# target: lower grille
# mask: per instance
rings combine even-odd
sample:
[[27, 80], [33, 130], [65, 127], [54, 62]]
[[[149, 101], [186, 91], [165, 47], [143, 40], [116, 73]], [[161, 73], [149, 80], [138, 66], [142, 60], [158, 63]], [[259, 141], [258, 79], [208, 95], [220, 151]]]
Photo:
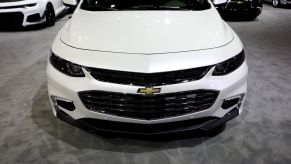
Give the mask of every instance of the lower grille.
[[82, 128], [88, 130], [92, 132], [100, 130], [103, 131], [120, 132], [125, 133], [146, 134], [160, 134], [178, 132], [192, 130], [198, 129], [207, 125], [217, 120], [218, 120], [218, 118], [212, 117], [204, 117], [206, 118], [201, 118], [190, 120], [180, 121], [176, 122], [172, 122], [153, 124], [141, 124], [133, 123], [119, 122], [103, 120], [92, 119], [86, 118], [77, 120], [79, 124], [80, 128]]
[[23, 22], [24, 16], [21, 12], [12, 12], [10, 13], [0, 13], [0, 26], [21, 26]]
[[208, 109], [213, 105], [217, 98], [219, 93], [218, 91], [208, 90], [194, 90], [196, 91], [191, 91], [171, 93], [152, 95], [127, 94], [111, 92], [97, 91], [89, 91], [79, 92], [79, 96], [81, 100], [87, 109], [93, 111], [106, 114], [123, 117], [139, 119], [148, 120], [159, 119], [173, 117], [197, 112], [202, 111]]

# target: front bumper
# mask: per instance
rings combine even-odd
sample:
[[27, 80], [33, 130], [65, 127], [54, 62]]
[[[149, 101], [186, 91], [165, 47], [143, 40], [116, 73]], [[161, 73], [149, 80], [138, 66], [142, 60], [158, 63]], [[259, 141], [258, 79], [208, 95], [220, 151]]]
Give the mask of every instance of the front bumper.
[[59, 110], [56, 110], [58, 118], [70, 124], [85, 130], [89, 132], [100, 132], [98, 131], [107, 132], [113, 132], [129, 134], [151, 135], [162, 134], [167, 134], [172, 133], [189, 131], [198, 130], [208, 131], [213, 129], [231, 120], [239, 115], [239, 107], [234, 107], [231, 111], [226, 114], [221, 118], [211, 117], [207, 117], [198, 119], [182, 121], [174, 122], [170, 123], [150, 124], [146, 124], [126, 123], [111, 121], [104, 120], [88, 119], [83, 119], [75, 120], [63, 111]]
[[39, 24], [44, 22], [45, 21], [44, 14], [44, 10], [41, 9], [41, 5], [39, 4], [34, 5], [36, 6], [28, 7], [14, 7], [16, 8], [11, 7], [7, 8], [8, 7], [1, 7], [0, 5], [0, 26], [4, 26], [8, 27], [13, 26], [24, 26]]
[[[201, 79], [196, 81], [162, 86], [156, 86], [162, 88], [162, 93], [168, 93], [179, 92], [203, 89], [214, 90], [218, 90], [219, 94], [215, 102], [209, 109], [193, 113], [172, 117], [159, 119], [147, 120], [122, 117], [100, 113], [88, 110], [83, 104], [80, 99], [78, 93], [82, 91], [99, 90], [110, 92], [119, 92], [135, 94], [140, 86], [135, 86], [107, 83], [98, 81], [88, 75], [83, 78], [76, 78], [67, 76], [57, 71], [49, 62], [47, 68], [49, 97], [55, 96], [70, 100], [74, 103], [75, 110], [68, 110], [59, 106], [55, 106], [56, 104], [51, 101], [53, 105], [53, 112], [64, 120], [73, 124], [77, 123], [90, 130], [94, 129], [105, 130], [104, 127], [108, 127], [110, 131], [120, 131], [113, 128], [109, 128], [109, 124], [119, 123], [127, 127], [129, 125], [134, 125], [134, 127], [142, 126], [146, 129], [152, 129], [152, 127], [157, 127], [157, 125], [173, 125], [177, 123], [180, 125], [186, 125], [184, 122], [190, 123], [190, 125], [180, 127], [175, 129], [166, 129], [164, 132], [180, 131], [194, 129], [212, 129], [209, 127], [215, 127], [210, 124], [217, 120], [216, 125], [223, 123], [231, 119], [222, 119], [234, 110], [236, 114], [231, 114], [232, 118], [239, 114], [242, 110], [241, 104], [242, 106], [243, 101], [235, 106], [232, 106], [226, 109], [222, 108], [223, 101], [228, 98], [242, 94], [245, 94], [247, 89], [247, 75], [248, 69], [245, 61], [239, 68], [230, 74], [225, 76], [212, 76], [212, 68], [207, 75]], [[124, 132], [143, 133], [129, 128], [131, 130], [120, 130]], [[146, 133], [157, 133], [158, 131], [153, 132], [149, 131]], [[164, 130], [159, 129], [161, 134]], [[197, 120], [205, 120], [201, 122]], [[89, 120], [96, 120], [94, 121], [87, 121]]]

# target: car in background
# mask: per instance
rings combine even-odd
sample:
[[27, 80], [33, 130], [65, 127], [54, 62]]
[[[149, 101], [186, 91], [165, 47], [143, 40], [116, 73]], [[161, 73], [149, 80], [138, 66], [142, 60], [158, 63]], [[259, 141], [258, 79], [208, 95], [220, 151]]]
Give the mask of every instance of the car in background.
[[223, 17], [230, 18], [241, 18], [248, 19], [252, 20], [256, 18], [261, 14], [263, 7], [263, 1], [261, 0], [212, 0], [213, 3], [216, 7], [219, 12]]
[[61, 0], [1, 0], [0, 3], [0, 26], [21, 26], [25, 27], [25, 26], [38, 24], [42, 23], [46, 23], [46, 25], [51, 26], [55, 24], [55, 18], [65, 11], [66, 7], [63, 5], [63, 1]]
[[266, 2], [272, 3], [273, 7], [279, 7], [285, 5], [283, 6], [290, 5], [291, 5], [291, 0], [263, 0]]

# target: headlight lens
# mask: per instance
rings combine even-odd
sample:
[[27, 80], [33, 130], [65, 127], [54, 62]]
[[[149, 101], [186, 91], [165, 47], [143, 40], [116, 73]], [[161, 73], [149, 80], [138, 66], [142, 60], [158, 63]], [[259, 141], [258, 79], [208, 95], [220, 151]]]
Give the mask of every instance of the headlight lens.
[[59, 57], [52, 53], [51, 52], [50, 61], [51, 63], [56, 69], [65, 74], [72, 77], [85, 77], [84, 73], [82, 69], [82, 66], [79, 65], [68, 61]]
[[238, 68], [243, 63], [245, 59], [245, 54], [243, 50], [242, 52], [241, 52], [237, 55], [225, 61], [220, 63], [215, 66], [215, 69], [213, 73], [213, 76], [217, 76], [226, 75], [232, 72]]
[[32, 7], [36, 6], [36, 3], [32, 3], [32, 4], [23, 5], [26, 7]]

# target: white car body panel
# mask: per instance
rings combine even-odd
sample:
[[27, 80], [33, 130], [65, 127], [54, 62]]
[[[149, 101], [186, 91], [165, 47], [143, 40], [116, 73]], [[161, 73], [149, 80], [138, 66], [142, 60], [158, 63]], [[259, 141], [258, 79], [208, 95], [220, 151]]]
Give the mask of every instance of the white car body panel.
[[[87, 66], [92, 67], [115, 70], [119, 70], [131, 72], [138, 72], [149, 73], [171, 71], [192, 68], [215, 64], [219, 62], [223, 61], [232, 57], [234, 53], [237, 54], [241, 52], [242, 48], [236, 48], [241, 47], [242, 43], [237, 38], [227, 45], [217, 48], [211, 48], [204, 50], [190, 51], [171, 53], [165, 53], [146, 55], [141, 54], [119, 53], [104, 52], [87, 50], [73, 48], [65, 44], [60, 40], [60, 36], [62, 32], [60, 32], [52, 46], [53, 51], [59, 56], [74, 63]], [[62, 31], [66, 31], [69, 24], [67, 24]], [[233, 31], [232, 33], [236, 36], [236, 35]], [[226, 25], [229, 29], [228, 25]], [[62, 53], [65, 51], [66, 53]], [[136, 62], [141, 61], [143, 62]]]
[[[45, 18], [44, 16], [47, 4], [50, 3], [52, 4], [54, 8], [55, 14], [57, 16], [63, 12], [66, 8], [63, 4], [63, 1], [61, 0], [21, 0], [23, 1], [9, 2], [0, 2], [0, 13], [4, 13], [19, 12], [23, 13], [24, 17], [22, 24], [23, 27], [30, 25], [39, 24], [45, 22]], [[35, 14], [38, 13], [41, 15], [42, 19], [36, 22], [28, 22], [26, 21], [28, 16], [31, 15]], [[14, 6], [18, 6], [30, 4], [33, 4], [36, 3], [36, 6], [30, 7], [19, 7], [11, 8]], [[12, 7], [8, 9], [1, 9], [1, 7]]]
[[[72, 18], [57, 35], [52, 46], [52, 52], [62, 58], [69, 61], [83, 66], [113, 70], [131, 72], [150, 73], [174, 71], [212, 65], [222, 62], [233, 57], [238, 54], [243, 50], [243, 46], [240, 40], [236, 34], [220, 17], [215, 8], [211, 5], [211, 9], [202, 11], [109, 11], [103, 12], [83, 11], [78, 7], [72, 17]], [[87, 109], [82, 103], [77, 92], [91, 90], [99, 90], [113, 92], [137, 94], [138, 89], [146, 86], [137, 86], [117, 84], [99, 81], [93, 78], [87, 71], [83, 69], [86, 77], [77, 78], [65, 75], [57, 70], [48, 62], [47, 70], [49, 95], [57, 96], [73, 101], [76, 107], [74, 111], [62, 110], [74, 119], [89, 118], [125, 122], [148, 124], [152, 124], [179, 121], [212, 116], [221, 118], [232, 109], [222, 109], [221, 105], [224, 99], [241, 94], [246, 94], [247, 86], [247, 78], [248, 68], [245, 61], [238, 69], [227, 75], [223, 76], [212, 76], [213, 68], [202, 79], [194, 81], [176, 84], [158, 86], [154, 86], [161, 88], [161, 93], [168, 93], [201, 89], [219, 90], [220, 94], [212, 107], [203, 111], [175, 117], [151, 120], [136, 119], [116, 116], [94, 112]]]

